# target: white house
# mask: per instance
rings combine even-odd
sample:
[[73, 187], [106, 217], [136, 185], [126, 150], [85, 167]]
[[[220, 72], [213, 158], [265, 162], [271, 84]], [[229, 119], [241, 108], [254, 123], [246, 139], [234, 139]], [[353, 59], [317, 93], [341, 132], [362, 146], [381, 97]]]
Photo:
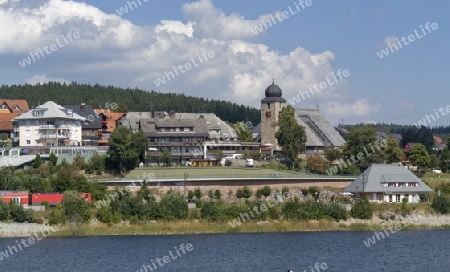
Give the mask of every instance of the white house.
[[49, 101], [41, 105], [20, 115], [12, 120], [14, 127], [14, 131], [18, 132], [19, 144], [21, 146], [76, 146], [81, 145], [82, 137], [82, 122], [87, 120], [85, 118], [75, 113], [71, 109], [67, 109], [59, 105], [52, 101]]
[[353, 193], [357, 195], [368, 197], [370, 202], [401, 202], [403, 198], [407, 198], [409, 202], [415, 203], [420, 201], [420, 194], [428, 194], [433, 191], [421, 180], [403, 165], [383, 164], [373, 164], [350, 184], [343, 192]]

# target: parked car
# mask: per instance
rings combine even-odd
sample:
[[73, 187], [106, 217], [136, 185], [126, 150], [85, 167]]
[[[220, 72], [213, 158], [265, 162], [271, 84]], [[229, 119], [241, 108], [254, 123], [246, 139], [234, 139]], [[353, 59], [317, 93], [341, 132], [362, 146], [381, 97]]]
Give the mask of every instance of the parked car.
[[442, 173], [442, 171], [438, 169], [433, 169], [432, 172], [435, 173]]

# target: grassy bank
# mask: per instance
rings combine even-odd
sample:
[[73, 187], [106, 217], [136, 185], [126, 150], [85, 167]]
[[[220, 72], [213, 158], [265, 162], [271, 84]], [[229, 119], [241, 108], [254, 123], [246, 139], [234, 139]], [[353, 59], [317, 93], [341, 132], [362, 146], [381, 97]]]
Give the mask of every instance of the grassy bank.
[[[237, 233], [258, 233], [281, 232], [321, 231], [378, 231], [386, 228], [386, 224], [394, 224], [395, 221], [387, 221], [382, 224], [375, 224], [369, 221], [366, 223], [360, 223], [343, 221], [339, 222], [324, 219], [324, 220], [281, 221], [267, 222], [259, 223], [255, 221], [247, 222], [233, 228], [226, 222], [214, 222], [190, 220], [169, 221], [162, 221], [137, 224], [125, 224], [109, 225], [105, 224], [91, 225], [83, 225], [81, 232], [77, 235], [84, 236], [109, 235], [164, 235], [187, 234], [214, 234]], [[403, 225], [402, 230], [408, 230], [443, 229], [450, 229], [450, 225], [434, 226], [419, 223], [412, 225]], [[72, 236], [70, 226], [66, 225], [59, 228], [59, 231], [54, 232], [52, 236]]]

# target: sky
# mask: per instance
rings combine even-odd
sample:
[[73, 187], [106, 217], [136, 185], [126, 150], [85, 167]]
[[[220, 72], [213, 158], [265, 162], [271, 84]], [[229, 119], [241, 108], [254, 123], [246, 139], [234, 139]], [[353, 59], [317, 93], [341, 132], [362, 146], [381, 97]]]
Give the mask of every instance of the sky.
[[450, 18], [445, 14], [450, 4], [444, 1], [427, 2], [414, 0], [378, 1], [344, 0], [340, 1], [309, 0], [247, 1], [179, 0], [162, 1], [152, 0], [104, 0], [74, 1], [52, 0], [0, 0], [0, 85], [45, 83], [49, 81], [86, 83], [136, 88], [230, 101], [259, 108], [265, 90], [273, 81], [282, 89], [284, 98], [296, 108], [318, 108], [333, 124], [375, 123], [415, 124], [421, 119], [427, 126], [450, 125], [450, 114], [445, 109], [450, 102], [446, 79], [447, 74]]

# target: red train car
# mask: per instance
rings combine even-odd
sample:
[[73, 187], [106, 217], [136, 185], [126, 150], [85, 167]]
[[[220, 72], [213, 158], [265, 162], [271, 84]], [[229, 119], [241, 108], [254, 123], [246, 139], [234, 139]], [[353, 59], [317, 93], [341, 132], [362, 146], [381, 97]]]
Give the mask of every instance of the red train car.
[[14, 202], [21, 205], [25, 207], [28, 207], [29, 203], [29, 195], [27, 191], [0, 191], [0, 195], [1, 201], [7, 203]]
[[[63, 193], [35, 193], [31, 195], [31, 200], [30, 198], [31, 205], [36, 206], [40, 205], [44, 201], [48, 202], [50, 206], [55, 206], [61, 202], [64, 195]], [[81, 193], [80, 196], [87, 202], [92, 202], [91, 195], [90, 193]]]

